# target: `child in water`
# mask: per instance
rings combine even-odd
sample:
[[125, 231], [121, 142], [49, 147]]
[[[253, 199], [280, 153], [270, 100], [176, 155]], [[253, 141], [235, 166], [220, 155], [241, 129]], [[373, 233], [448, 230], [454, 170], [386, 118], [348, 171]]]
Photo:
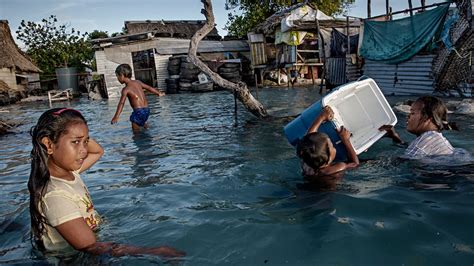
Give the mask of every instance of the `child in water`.
[[121, 91], [121, 97], [118, 104], [116, 112], [111, 121], [112, 124], [116, 124], [123, 109], [126, 99], [128, 99], [133, 109], [130, 119], [132, 126], [132, 130], [135, 132], [139, 131], [141, 127], [148, 128], [147, 122], [150, 112], [147, 100], [143, 91], [144, 89], [158, 96], [163, 96], [166, 94], [138, 80], [131, 80], [132, 74], [132, 68], [127, 64], [122, 64], [117, 67], [115, 71], [118, 81], [122, 84], [127, 84]]
[[[447, 108], [441, 99], [431, 96], [425, 96], [417, 99], [411, 106], [407, 121], [407, 131], [417, 136], [417, 138], [410, 143], [404, 153], [403, 158], [412, 159], [419, 159], [429, 156], [446, 155], [450, 155], [454, 153], [454, 149], [450, 142], [442, 135], [441, 131], [444, 129], [453, 129], [458, 130], [457, 126], [453, 123], [448, 123], [447, 118]], [[386, 137], [392, 138], [395, 143], [401, 144], [405, 144], [393, 127], [389, 125], [385, 125], [380, 128], [380, 130], [386, 130]]]
[[63, 251], [71, 247], [77, 250], [94, 254], [109, 254], [115, 256], [146, 254], [158, 255], [166, 257], [182, 257], [185, 253], [166, 246], [149, 248], [137, 247], [109, 242], [97, 242], [95, 232], [101, 224], [101, 220], [94, 207], [90, 194], [81, 178], [80, 173], [88, 169], [98, 161], [104, 153], [103, 149], [96, 141], [89, 137], [89, 132], [86, 120], [79, 111], [67, 108], [56, 108], [47, 111], [41, 115], [37, 123], [31, 130], [32, 141], [31, 162], [31, 170], [28, 185], [30, 196], [30, 210], [32, 231], [33, 237], [40, 248], [47, 251]]
[[330, 176], [345, 170], [358, 167], [359, 163], [358, 157], [350, 141], [350, 133], [346, 128], [342, 127], [337, 131], [339, 136], [346, 148], [347, 152], [347, 162], [334, 162], [336, 155], [336, 150], [328, 135], [318, 131], [321, 124], [330, 120], [333, 118], [334, 114], [332, 110], [329, 106], [325, 106], [306, 133], [306, 134], [298, 144], [297, 147], [297, 155], [302, 161], [302, 168], [304, 177], [326, 176]]

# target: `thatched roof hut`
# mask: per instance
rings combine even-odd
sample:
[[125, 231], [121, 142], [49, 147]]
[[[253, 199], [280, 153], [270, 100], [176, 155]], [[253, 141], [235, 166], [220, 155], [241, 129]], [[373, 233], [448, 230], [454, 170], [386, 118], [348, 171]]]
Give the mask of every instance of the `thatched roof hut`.
[[8, 86], [8, 84], [2, 80], [0, 80], [0, 94], [8, 94], [8, 91], [12, 89]]
[[[171, 21], [167, 20], [146, 20], [144, 21], [125, 21], [125, 27], [128, 34], [132, 34], [149, 32], [153, 32], [155, 36], [162, 37], [172, 37], [185, 38], [189, 39], [193, 36], [195, 32], [202, 28], [205, 22], [206, 21], [200, 20], [175, 20]], [[217, 40], [221, 38], [218, 33], [215, 27], [206, 37], [205, 39], [210, 39]], [[170, 36], [158, 36], [161, 34], [165, 34]]]
[[8, 21], [4, 20], [0, 20], [0, 68], [9, 68], [24, 72], [33, 72], [38, 73], [42, 71], [33, 64], [30, 60], [18, 47], [15, 43], [11, 34], [10, 27], [9, 29]]

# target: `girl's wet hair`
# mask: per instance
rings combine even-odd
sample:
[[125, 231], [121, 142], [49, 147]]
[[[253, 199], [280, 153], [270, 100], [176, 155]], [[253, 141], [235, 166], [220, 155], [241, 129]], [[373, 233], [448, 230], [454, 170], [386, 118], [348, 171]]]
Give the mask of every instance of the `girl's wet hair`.
[[41, 237], [45, 230], [45, 224], [49, 224], [39, 210], [44, 207], [42, 202], [42, 198], [46, 192], [47, 186], [50, 179], [50, 174], [48, 168], [48, 157], [47, 148], [42, 142], [43, 137], [47, 137], [55, 144], [63, 134], [67, 134], [68, 127], [71, 125], [81, 123], [87, 124], [86, 120], [79, 111], [68, 108], [54, 108], [43, 113], [38, 120], [37, 124], [31, 128], [30, 133], [32, 137], [31, 166], [31, 170], [28, 184], [28, 188], [30, 195], [30, 212], [33, 237], [37, 244], [42, 244]]
[[297, 147], [297, 156], [303, 160], [303, 162], [312, 168], [316, 171], [318, 171], [320, 167], [328, 163], [329, 159], [329, 148], [328, 141], [329, 137], [327, 134], [320, 132], [315, 132], [306, 135], [298, 142]]
[[415, 102], [423, 105], [421, 112], [421, 115], [426, 119], [430, 119], [438, 127], [438, 131], [447, 130], [459, 130], [456, 124], [448, 122], [448, 118], [447, 115], [448, 111], [446, 106], [442, 100], [436, 97], [432, 96], [425, 96], [418, 98]]

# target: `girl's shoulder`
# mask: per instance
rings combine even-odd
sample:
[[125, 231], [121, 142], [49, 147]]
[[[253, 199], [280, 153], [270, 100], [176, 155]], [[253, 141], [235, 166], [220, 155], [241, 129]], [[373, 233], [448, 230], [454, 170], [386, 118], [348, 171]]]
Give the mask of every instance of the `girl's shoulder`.
[[67, 191], [76, 190], [81, 188], [84, 187], [84, 183], [82, 180], [78, 171], [73, 171], [72, 173], [74, 177], [74, 180], [67, 180], [59, 178], [52, 176], [50, 176], [50, 182], [48, 182], [48, 184], [46, 194], [51, 191], [61, 190], [62, 191]]

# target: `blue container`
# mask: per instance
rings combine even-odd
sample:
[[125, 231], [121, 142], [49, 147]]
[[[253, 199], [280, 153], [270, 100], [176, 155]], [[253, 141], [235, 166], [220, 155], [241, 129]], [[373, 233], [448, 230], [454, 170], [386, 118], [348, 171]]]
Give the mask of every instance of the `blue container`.
[[[300, 139], [302, 139], [306, 133], [308, 129], [316, 118], [321, 112], [323, 108], [321, 100], [315, 103], [302, 112], [299, 116], [289, 123], [284, 127], [284, 132], [288, 140], [291, 145], [296, 146]], [[336, 156], [335, 161], [338, 162], [347, 160], [347, 152], [345, 147], [338, 135], [336, 130], [336, 126], [331, 122], [329, 121], [324, 123], [319, 127], [318, 132], [322, 132], [328, 135], [336, 149]]]

